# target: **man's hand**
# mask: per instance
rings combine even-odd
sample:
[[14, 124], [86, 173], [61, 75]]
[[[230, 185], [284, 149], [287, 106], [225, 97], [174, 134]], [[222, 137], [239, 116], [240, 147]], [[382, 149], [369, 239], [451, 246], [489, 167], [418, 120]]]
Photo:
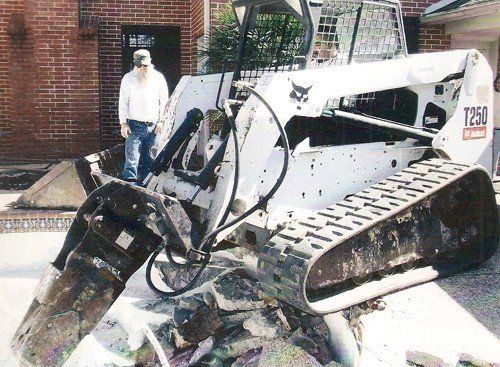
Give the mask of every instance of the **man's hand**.
[[155, 130], [156, 131], [154, 131], [156, 135], [160, 135], [162, 131], [163, 125], [159, 123], [159, 124], [156, 125]]
[[122, 124], [121, 127], [121, 134], [125, 139], [129, 137], [131, 133], [130, 127], [126, 124]]

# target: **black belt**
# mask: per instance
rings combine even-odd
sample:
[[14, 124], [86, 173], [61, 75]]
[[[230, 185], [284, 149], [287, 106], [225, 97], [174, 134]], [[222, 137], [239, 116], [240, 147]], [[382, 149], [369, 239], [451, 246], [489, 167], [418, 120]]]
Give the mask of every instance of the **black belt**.
[[152, 126], [156, 124], [155, 122], [145, 121], [147, 122], [143, 121], [135, 120], [131, 119], [127, 119], [127, 122], [141, 123], [144, 124], [149, 127], [150, 126]]

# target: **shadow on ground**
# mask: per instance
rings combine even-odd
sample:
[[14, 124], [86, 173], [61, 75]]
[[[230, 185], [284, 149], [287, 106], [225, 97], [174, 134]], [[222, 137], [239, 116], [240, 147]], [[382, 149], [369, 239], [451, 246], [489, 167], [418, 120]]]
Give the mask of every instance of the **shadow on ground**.
[[479, 267], [460, 274], [460, 276], [453, 276], [435, 281], [447, 294], [493, 334], [500, 339], [500, 310], [499, 306], [500, 302], [500, 250], [497, 250], [494, 256]]

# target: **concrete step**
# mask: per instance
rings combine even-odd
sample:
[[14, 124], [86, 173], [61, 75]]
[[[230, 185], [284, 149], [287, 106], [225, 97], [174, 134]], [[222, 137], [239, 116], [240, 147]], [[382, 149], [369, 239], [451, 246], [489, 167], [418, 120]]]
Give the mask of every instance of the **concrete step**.
[[56, 210], [23, 209], [15, 207], [15, 202], [21, 193], [19, 192], [10, 192], [5, 194], [0, 194], [0, 234], [9, 233], [44, 232], [67, 232], [77, 212], [70, 211]]
[[0, 212], [0, 234], [7, 233], [43, 232], [64, 232], [68, 230], [77, 212], [75, 212], [48, 210], [12, 209], [10, 210]]

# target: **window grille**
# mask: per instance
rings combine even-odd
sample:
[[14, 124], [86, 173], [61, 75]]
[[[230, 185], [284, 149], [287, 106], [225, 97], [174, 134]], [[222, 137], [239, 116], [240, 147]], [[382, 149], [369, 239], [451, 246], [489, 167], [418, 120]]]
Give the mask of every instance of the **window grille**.
[[377, 2], [354, 0], [325, 0], [322, 8], [311, 60], [310, 67], [322, 67], [383, 60], [393, 58], [401, 54], [406, 54], [406, 50], [398, 13], [398, 7], [394, 4], [386, 2]]
[[[246, 45], [241, 65], [241, 69], [239, 79], [252, 82], [256, 81], [263, 73], [270, 72], [282, 72], [290, 70], [293, 60], [301, 53], [305, 38], [305, 27], [296, 18], [289, 14], [267, 14], [263, 13], [257, 15], [255, 26], [248, 34], [246, 38]], [[247, 97], [246, 92], [241, 91], [237, 92], [239, 97]]]
[[[378, 61], [394, 58], [407, 53], [404, 38], [402, 33], [399, 9], [396, 4], [382, 1], [340, 0], [324, 0], [309, 68], [315, 68]], [[370, 109], [375, 97], [375, 93], [366, 93], [361, 95], [347, 96], [342, 98], [329, 100], [326, 108], [338, 108], [362, 110]]]
[[155, 36], [153, 35], [137, 34], [126, 34], [122, 36], [122, 45], [123, 47], [127, 47], [148, 48], [155, 47]]

